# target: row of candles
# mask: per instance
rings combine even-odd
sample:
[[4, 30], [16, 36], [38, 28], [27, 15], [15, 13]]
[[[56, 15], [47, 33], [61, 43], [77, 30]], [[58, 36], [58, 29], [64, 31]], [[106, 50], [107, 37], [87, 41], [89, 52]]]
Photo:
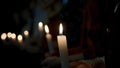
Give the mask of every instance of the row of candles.
[[[61, 23], [60, 22], [59, 29], [59, 34], [61, 35], [57, 35], [57, 41], [60, 55], [61, 63], [61, 67], [64, 68], [70, 68], [68, 56], [67, 42], [67, 40], [66, 36], [62, 34], [63, 32], [63, 27]], [[47, 42], [48, 43], [48, 47], [51, 54], [53, 51], [54, 51], [51, 44], [52, 40], [52, 36], [49, 31], [49, 29], [47, 25], [44, 26], [44, 28], [43, 27], [43, 23], [41, 22], [39, 22], [38, 25], [40, 31], [42, 32], [43, 30], [44, 29], [45, 29]], [[15, 40], [17, 39], [19, 43], [20, 41], [20, 44], [23, 40], [23, 37], [20, 33], [17, 37], [15, 33], [8, 32], [6, 35], [6, 33], [2, 33], [1, 36], [1, 38], [3, 41], [6, 40], [7, 37], [12, 39]], [[30, 31], [26, 30], [25, 29], [24, 34], [27, 38], [29, 36], [29, 32]]]

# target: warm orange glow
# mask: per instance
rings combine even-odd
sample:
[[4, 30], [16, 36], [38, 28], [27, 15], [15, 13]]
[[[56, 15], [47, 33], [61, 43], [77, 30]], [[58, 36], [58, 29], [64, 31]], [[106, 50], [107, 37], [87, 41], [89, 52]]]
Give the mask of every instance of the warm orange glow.
[[45, 32], [48, 33], [49, 33], [49, 29], [47, 25], [45, 25]]
[[7, 35], [6, 33], [2, 33], [1, 35], [1, 39], [4, 40], [6, 39]]
[[29, 34], [28, 30], [25, 30], [24, 33], [25, 36], [28, 36]]
[[22, 35], [18, 35], [17, 38], [20, 43], [23, 39]]
[[63, 27], [61, 23], [60, 22], [59, 30], [59, 34], [62, 34], [63, 32]]

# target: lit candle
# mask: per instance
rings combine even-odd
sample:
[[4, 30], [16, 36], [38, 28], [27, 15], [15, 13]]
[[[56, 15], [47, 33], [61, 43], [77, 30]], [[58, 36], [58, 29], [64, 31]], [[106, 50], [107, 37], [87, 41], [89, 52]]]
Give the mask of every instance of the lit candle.
[[6, 40], [7, 36], [7, 34], [6, 33], [2, 33], [1, 35], [1, 39], [4, 40]]
[[44, 23], [40, 22], [38, 24], [38, 28], [42, 33], [43, 29], [43, 24]]
[[45, 27], [46, 37], [48, 45], [49, 53], [53, 53], [54, 51], [52, 44], [52, 37], [50, 33], [49, 34], [49, 29], [47, 25], [45, 25]]
[[28, 37], [29, 35], [29, 34], [28, 30], [25, 30], [24, 33], [25, 37]]
[[10, 40], [11, 37], [11, 34], [13, 33], [9, 32], [8, 31], [7, 36]]
[[27, 30], [24, 31], [25, 41], [27, 45], [28, 43], [28, 46], [30, 42], [29, 31]]
[[63, 28], [62, 24], [60, 24], [59, 29], [60, 36], [59, 34], [57, 37], [58, 44], [60, 56], [62, 68], [70, 68], [68, 55], [67, 42], [66, 36], [61, 34], [63, 33]]
[[8, 32], [7, 35], [7, 41], [8, 43], [12, 43], [12, 36], [11, 38], [12, 33], [10, 32]]
[[12, 32], [11, 37], [15, 42], [16, 38], [16, 35], [17, 34], [13, 33]]
[[[23, 37], [20, 33], [17, 37], [18, 43], [17, 43], [19, 47], [22, 49], [26, 48], [25, 47], [24, 44], [25, 46], [23, 39]], [[19, 46], [19, 45], [20, 45], [21, 46]]]
[[8, 43], [12, 43], [12, 36], [11, 38], [12, 33], [10, 32], [8, 32], [7, 35], [7, 41]]
[[16, 34], [15, 33], [11, 33], [10, 37], [12, 42], [12, 44], [17, 45]]
[[31, 43], [31, 39], [29, 35], [29, 31], [27, 30], [26, 30], [24, 32], [25, 39], [24, 44], [25, 44], [24, 48], [29, 52], [31, 52], [34, 47], [32, 47], [30, 41]]
[[38, 39], [42, 39], [43, 35], [43, 24], [44, 23], [40, 22], [38, 23], [38, 27], [40, 35], [39, 34], [40, 38]]
[[7, 44], [6, 43], [7, 34], [6, 33], [2, 33], [1, 35], [1, 39], [3, 43], [3, 44]]
[[21, 36], [20, 33], [17, 37], [18, 42], [21, 43], [23, 40], [22, 34]]

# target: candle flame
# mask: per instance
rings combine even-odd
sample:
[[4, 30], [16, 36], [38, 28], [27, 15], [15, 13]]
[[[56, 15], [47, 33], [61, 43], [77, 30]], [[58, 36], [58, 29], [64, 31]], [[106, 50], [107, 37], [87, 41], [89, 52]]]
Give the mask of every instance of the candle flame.
[[62, 34], [63, 32], [63, 27], [61, 23], [60, 22], [59, 30], [59, 34]]
[[25, 36], [28, 36], [29, 34], [28, 30], [25, 30], [24, 33]]
[[7, 34], [6, 33], [2, 33], [1, 38], [3, 40], [5, 40], [7, 38]]
[[41, 22], [39, 22], [38, 26], [41, 27], [43, 26], [43, 23]]
[[40, 22], [38, 24], [38, 29], [41, 31], [43, 31], [43, 24], [44, 23]]
[[18, 41], [22, 41], [23, 38], [22, 35], [18, 35], [17, 37]]
[[48, 33], [49, 33], [49, 29], [47, 25], [45, 25], [45, 32]]
[[9, 38], [11, 38], [11, 34], [13, 33], [9, 32], [7, 34], [8, 39]]
[[15, 39], [16, 38], [16, 34], [14, 33], [12, 33], [11, 36], [12, 39]]

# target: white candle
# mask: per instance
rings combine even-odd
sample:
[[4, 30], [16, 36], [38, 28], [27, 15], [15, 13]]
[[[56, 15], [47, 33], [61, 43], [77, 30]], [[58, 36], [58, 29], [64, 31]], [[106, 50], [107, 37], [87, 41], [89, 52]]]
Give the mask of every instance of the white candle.
[[61, 34], [63, 33], [63, 28], [62, 24], [60, 24], [59, 29], [60, 36], [59, 34], [57, 37], [58, 44], [60, 56], [62, 68], [70, 68], [68, 55], [67, 42], [66, 36]]
[[41, 22], [39, 22], [38, 25], [39, 32], [37, 32], [41, 34], [39, 36], [41, 37], [39, 39], [41, 40], [44, 34], [43, 31], [43, 23]]
[[52, 45], [52, 37], [50, 33], [49, 34], [49, 29], [47, 25], [45, 25], [46, 38], [47, 40], [48, 45], [49, 53], [53, 53], [54, 51], [54, 49]]

